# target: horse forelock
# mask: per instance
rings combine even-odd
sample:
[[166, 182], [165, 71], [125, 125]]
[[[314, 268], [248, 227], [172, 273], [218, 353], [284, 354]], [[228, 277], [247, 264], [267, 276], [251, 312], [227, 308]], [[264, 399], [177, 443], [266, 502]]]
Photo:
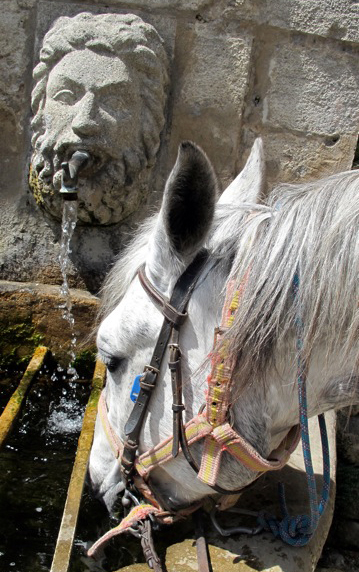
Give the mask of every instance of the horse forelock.
[[[359, 283], [358, 279], [359, 251], [358, 233], [359, 219], [359, 176], [357, 171], [339, 174], [317, 182], [297, 185], [281, 185], [272, 192], [267, 203], [273, 214], [270, 218], [257, 213], [243, 221], [238, 233], [239, 239], [237, 252], [231, 275], [235, 277], [238, 286], [245, 284], [244, 290], [234, 323], [228, 335], [234, 360], [235, 375], [239, 382], [238, 391], [242, 390], [255, 379], [265, 379], [269, 366], [273, 365], [278, 347], [292, 337], [296, 321], [301, 320], [302, 356], [308, 360], [318, 341], [325, 341], [328, 356], [337, 350], [344, 364], [350, 352], [355, 352], [359, 363], [358, 335], [359, 331]], [[293, 292], [294, 275], [299, 276], [299, 290], [295, 296]], [[289, 348], [291, 361], [296, 361], [295, 350]]]

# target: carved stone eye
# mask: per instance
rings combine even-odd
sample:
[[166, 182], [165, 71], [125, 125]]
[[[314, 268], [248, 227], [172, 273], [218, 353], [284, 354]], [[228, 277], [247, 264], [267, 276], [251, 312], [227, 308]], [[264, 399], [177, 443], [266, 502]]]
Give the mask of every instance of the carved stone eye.
[[77, 99], [76, 94], [72, 91], [68, 89], [63, 89], [59, 91], [53, 96], [53, 100], [63, 103], [67, 105], [72, 105], [76, 103]]
[[110, 111], [116, 111], [122, 107], [124, 103], [123, 100], [120, 95], [107, 95], [102, 99], [101, 104], [104, 108]]

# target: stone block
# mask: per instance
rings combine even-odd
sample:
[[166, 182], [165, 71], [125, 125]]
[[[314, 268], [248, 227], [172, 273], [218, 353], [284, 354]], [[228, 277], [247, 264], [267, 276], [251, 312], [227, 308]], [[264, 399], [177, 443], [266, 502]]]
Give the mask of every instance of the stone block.
[[274, 2], [271, 0], [267, 0], [259, 3], [262, 5], [262, 10], [255, 9], [261, 23], [265, 23], [272, 26], [300, 31], [311, 34], [329, 37], [354, 42], [359, 42], [359, 4], [350, 0], [303, 0], [299, 1], [295, 0], [277, 0]]
[[256, 136], [260, 134], [263, 138], [267, 180], [269, 189], [276, 184], [287, 182], [291, 183], [316, 180], [343, 171], [351, 169], [357, 140], [357, 135], [342, 135], [338, 139], [327, 136], [320, 137], [316, 136], [297, 134], [267, 129], [263, 132], [254, 133], [250, 130], [244, 129], [242, 142], [243, 148], [243, 160], [247, 155]]
[[284, 38], [273, 45], [268, 61], [268, 74], [269, 86], [264, 98], [262, 118], [263, 124], [279, 129], [305, 133], [312, 133], [326, 135], [357, 133], [359, 125], [359, 79], [358, 56], [356, 52], [352, 53], [350, 49], [310, 38], [295, 36], [290, 39]]
[[252, 48], [252, 36], [244, 31], [237, 36], [227, 35], [214, 27], [198, 24], [180, 27], [177, 34], [178, 39], [175, 64], [173, 113], [172, 122], [172, 145], [171, 154], [174, 159], [178, 143], [182, 140], [190, 139], [201, 145], [211, 159], [218, 174], [224, 185], [231, 181], [236, 172], [235, 168], [237, 157], [243, 107], [248, 86]]
[[29, 47], [33, 33], [31, 26], [33, 14], [32, 8], [35, 4], [35, 0], [23, 2], [15, 2], [11, 0], [2, 0], [1, 5], [0, 36], [0, 122], [1, 126], [0, 141], [1, 164], [0, 173], [0, 183], [1, 199], [8, 199], [13, 200], [20, 192], [22, 182], [25, 177], [25, 158], [26, 150], [24, 144], [25, 133], [27, 128], [28, 110], [27, 100], [29, 93], [32, 53]]
[[352, 0], [263, 0], [217, 0], [213, 2], [183, 2], [183, 8], [201, 10], [197, 17], [203, 16], [208, 19], [217, 19], [244, 22], [249, 22], [253, 25], [258, 25], [265, 29], [279, 29], [300, 32], [306, 34], [357, 43], [359, 39], [359, 4]]
[[[181, 11], [198, 10], [206, 7], [212, 5], [212, 0], [151, 0], [150, 2], [147, 0], [106, 0], [105, 6], [112, 9], [116, 8], [133, 10], [137, 10], [140, 8], [148, 9], [149, 7], [153, 10], [169, 9], [172, 11]], [[94, 6], [99, 5], [103, 8], [103, 0], [91, 0], [91, 4]], [[68, 0], [67, 4], [78, 3], [78, 0]], [[86, 10], [88, 7], [89, 3], [87, 3]], [[81, 9], [84, 9], [83, 5]]]
[[[359, 415], [349, 417], [349, 412], [345, 410], [338, 412], [338, 434], [337, 438], [338, 444], [338, 450], [347, 462], [351, 463], [359, 467]], [[359, 468], [358, 470], [358, 478], [359, 476]], [[359, 512], [358, 517], [359, 519]]]
[[[2, 339], [2, 348], [5, 356], [4, 345], [7, 341], [8, 345], [7, 351], [12, 352], [27, 351], [33, 340], [29, 336], [29, 331], [35, 339], [40, 336], [43, 344], [50, 348], [57, 362], [64, 366], [69, 364], [69, 347], [72, 334], [70, 325], [63, 317], [63, 304], [64, 300], [59, 287], [39, 284], [0, 281], [0, 311], [2, 331], [14, 331], [17, 335], [16, 340]], [[75, 320], [74, 334], [78, 342], [76, 352], [94, 348], [94, 326], [99, 305], [99, 299], [85, 291], [75, 289], [71, 290], [72, 312]], [[27, 337], [21, 338], [22, 330]]]

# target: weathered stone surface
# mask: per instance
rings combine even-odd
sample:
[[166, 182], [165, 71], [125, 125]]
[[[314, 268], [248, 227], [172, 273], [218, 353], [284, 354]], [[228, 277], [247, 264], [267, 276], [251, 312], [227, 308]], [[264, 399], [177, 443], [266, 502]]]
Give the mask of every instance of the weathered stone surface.
[[[197, 10], [200, 8], [210, 6], [214, 0], [151, 0], [151, 8], [154, 10], [158, 9], [169, 8], [173, 11], [180, 11]], [[122, 9], [138, 9], [139, 5], [146, 7], [146, 1], [142, 2], [137, 0], [106, 0], [106, 6], [115, 8], [118, 7]], [[103, 4], [103, 0], [92, 0], [91, 4], [95, 5]], [[75, 3], [73, 4], [78, 4], [78, 0], [68, 0], [68, 4]], [[235, 0], [241, 2], [244, 0]]]
[[[24, 324], [29, 324], [33, 329], [33, 333], [41, 338], [41, 343], [50, 348], [56, 360], [63, 365], [69, 365], [69, 347], [72, 334], [69, 323], [62, 318], [63, 311], [61, 307], [63, 300], [59, 287], [27, 283], [15, 283], [0, 281], [0, 312], [2, 328], [16, 327], [20, 328]], [[94, 326], [98, 309], [99, 300], [85, 291], [71, 290], [71, 297], [73, 305], [73, 315], [75, 320], [74, 335], [78, 341], [77, 350], [81, 351], [94, 347]], [[11, 339], [8, 340], [10, 352], [13, 348], [19, 352], [27, 352], [26, 340], [22, 340], [20, 335], [18, 342], [19, 347], [11, 348]]]
[[123, 220], [138, 208], [148, 192], [146, 186], [159, 144], [159, 136], [164, 124], [164, 109], [167, 80], [167, 59], [162, 40], [154, 28], [138, 17], [130, 14], [126, 15], [81, 13], [72, 18], [59, 18], [44, 38], [39, 62], [34, 71], [35, 86], [32, 95], [34, 117], [32, 122], [34, 151], [30, 176], [30, 185], [36, 199], [50, 214], [61, 220], [62, 212], [62, 188], [63, 174], [62, 163], [70, 160], [75, 151], [81, 150], [89, 154], [88, 162], [79, 175], [79, 181], [70, 179], [65, 189], [77, 186], [79, 203], [78, 216], [81, 222], [95, 224], [111, 224]]
[[[62, 284], [63, 279], [61, 274], [59, 262], [61, 230], [61, 226], [53, 219], [40, 218], [35, 206], [28, 203], [22, 205], [21, 216], [19, 216], [19, 209], [16, 203], [3, 210], [1, 230], [0, 269], [0, 276], [10, 280], [18, 281], [41, 282], [47, 284]], [[113, 260], [114, 253], [120, 249], [123, 236], [128, 236], [131, 227], [125, 223], [122, 225], [105, 227], [100, 233], [96, 227], [77, 226], [71, 244], [72, 252], [70, 256], [68, 272], [68, 279], [70, 286], [97, 292]]]
[[28, 47], [33, 38], [34, 32], [31, 28], [34, 0], [22, 3], [11, 0], [2, 0], [1, 5], [0, 34], [0, 122], [1, 126], [0, 143], [1, 166], [0, 171], [0, 201], [11, 198], [19, 194], [24, 176], [22, 168], [16, 168], [16, 165], [22, 165], [27, 151], [24, 147], [24, 134], [27, 128], [28, 114], [27, 100], [30, 84], [31, 52]]
[[[275, 183], [288, 182], [292, 183], [319, 179], [337, 172], [351, 169], [357, 136], [344, 134], [337, 137], [324, 136], [320, 137], [274, 130], [267, 128], [261, 132], [264, 142], [265, 155], [267, 172], [266, 173], [269, 187], [272, 187]], [[249, 151], [255, 138], [259, 133], [244, 129], [242, 135], [242, 143]], [[243, 160], [247, 154], [243, 154]]]
[[357, 2], [350, 0], [336, 0], [328, 2], [327, 0], [302, 0], [298, 2], [294, 0], [281, 0], [274, 2], [270, 0], [265, 0], [265, 2], [261, 2], [260, 21], [269, 25], [296, 30], [311, 34], [324, 36], [349, 41], [358, 42], [359, 38], [359, 6]]
[[182, 40], [178, 47], [176, 64], [177, 70], [175, 104], [173, 114], [172, 154], [175, 155], [178, 143], [184, 139], [192, 139], [203, 147], [213, 162], [217, 172], [224, 185], [230, 182], [235, 174], [235, 168], [238, 157], [239, 136], [244, 102], [249, 80], [252, 45], [252, 36], [243, 31], [236, 36], [217, 31], [215, 27], [205, 26], [198, 24], [182, 27], [177, 31]]
[[269, 66], [268, 75], [269, 87], [263, 102], [263, 124], [285, 130], [326, 135], [349, 133], [357, 133], [359, 125], [359, 83], [358, 54], [339, 46], [319, 42], [315, 39], [297, 36], [289, 39], [285, 39], [275, 44], [269, 57]]
[[[243, 18], [256, 24], [280, 28], [286, 30], [294, 30], [309, 34], [353, 42], [357, 42], [359, 38], [359, 10], [357, 2], [350, 0], [335, 0], [328, 2], [324, 0], [299, 0], [281, 0], [274, 2], [270, 0], [152, 0], [151, 5], [153, 9], [164, 9], [168, 8], [181, 12], [194, 13], [198, 19], [228, 18], [242, 20]], [[117, 6], [129, 8], [136, 8], [139, 4], [137, 0], [109, 0], [105, 3], [110, 6]], [[99, 4], [101, 0], [93, 0], [93, 4]]]

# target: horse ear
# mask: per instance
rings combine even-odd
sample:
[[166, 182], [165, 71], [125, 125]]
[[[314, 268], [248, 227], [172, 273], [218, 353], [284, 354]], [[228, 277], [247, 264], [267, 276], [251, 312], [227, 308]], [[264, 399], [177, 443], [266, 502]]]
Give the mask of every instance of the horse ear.
[[180, 144], [176, 162], [166, 184], [161, 212], [167, 235], [174, 250], [181, 255], [189, 254], [196, 250], [203, 242], [212, 223], [217, 195], [217, 179], [209, 159], [200, 147], [189, 141]]
[[261, 138], [256, 138], [245, 166], [241, 172], [227, 188], [223, 193], [219, 199], [218, 204], [228, 204], [257, 203], [264, 190], [266, 181], [265, 172], [265, 164], [263, 148], [263, 142]]

